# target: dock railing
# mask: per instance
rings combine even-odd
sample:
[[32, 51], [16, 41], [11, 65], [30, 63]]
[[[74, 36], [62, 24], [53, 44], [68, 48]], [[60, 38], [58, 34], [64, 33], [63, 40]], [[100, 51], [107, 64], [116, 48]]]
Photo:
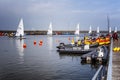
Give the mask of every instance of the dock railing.
[[107, 76], [107, 80], [112, 80], [112, 51], [113, 43], [113, 39], [111, 39], [110, 50], [109, 58], [108, 67]]
[[102, 70], [103, 66], [101, 65], [93, 77], [92, 80], [100, 80], [99, 77], [99, 75]]

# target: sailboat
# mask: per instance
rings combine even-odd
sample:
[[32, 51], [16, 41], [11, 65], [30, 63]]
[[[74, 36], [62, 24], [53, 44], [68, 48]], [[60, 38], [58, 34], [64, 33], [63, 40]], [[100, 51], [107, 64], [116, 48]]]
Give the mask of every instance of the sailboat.
[[79, 25], [78, 23], [74, 34], [77, 35], [79, 35]]
[[115, 34], [117, 31], [117, 27], [115, 27], [114, 32]]
[[21, 19], [18, 26], [15, 36], [21, 38], [19, 39], [24, 39], [23, 35], [24, 37], [24, 30], [23, 19]]
[[89, 34], [91, 34], [92, 33], [92, 29], [90, 25], [89, 30]]
[[97, 38], [100, 34], [99, 27], [97, 27]]
[[92, 32], [92, 27], [90, 25], [89, 30], [89, 36], [93, 36], [91, 37], [96, 36], [98, 36], [96, 34]]
[[109, 33], [111, 33], [111, 27], [109, 27]]
[[100, 30], [99, 32], [99, 27], [97, 27], [97, 34], [99, 34]]
[[48, 35], [52, 36], [52, 23], [50, 22], [49, 28], [47, 34]]

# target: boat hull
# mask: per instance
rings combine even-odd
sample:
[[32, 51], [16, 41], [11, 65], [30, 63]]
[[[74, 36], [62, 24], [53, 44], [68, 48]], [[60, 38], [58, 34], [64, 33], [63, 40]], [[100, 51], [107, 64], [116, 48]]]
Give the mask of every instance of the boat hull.
[[69, 53], [80, 54], [84, 54], [92, 51], [96, 48], [84, 49], [80, 48], [82, 47], [75, 47], [71, 48], [60, 49], [56, 50], [60, 53]]

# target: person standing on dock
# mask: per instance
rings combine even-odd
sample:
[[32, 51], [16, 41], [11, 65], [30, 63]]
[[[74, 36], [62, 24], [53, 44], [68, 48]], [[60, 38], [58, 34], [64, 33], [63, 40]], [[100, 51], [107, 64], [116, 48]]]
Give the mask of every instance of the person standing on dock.
[[118, 42], [118, 35], [116, 31], [115, 34], [114, 32], [112, 36], [114, 41], [117, 40]]
[[81, 40], [78, 40], [77, 45], [78, 46], [82, 45], [81, 44]]

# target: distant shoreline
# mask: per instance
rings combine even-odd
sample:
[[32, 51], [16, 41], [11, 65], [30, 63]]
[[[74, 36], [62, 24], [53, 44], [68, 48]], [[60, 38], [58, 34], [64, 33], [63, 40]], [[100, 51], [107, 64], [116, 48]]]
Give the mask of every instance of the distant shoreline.
[[[46, 35], [47, 34], [47, 30], [25, 30], [25, 32], [24, 30], [25, 34], [32, 35]], [[75, 31], [73, 30], [56, 30], [54, 31], [53, 29], [53, 35], [73, 35]], [[14, 30], [0, 30], [1, 33], [16, 33], [16, 31]], [[80, 31], [80, 33], [88, 33], [88, 31]], [[108, 31], [100, 31], [100, 33], [108, 33]], [[96, 33], [96, 31], [91, 31], [94, 33]], [[117, 32], [120, 33], [120, 31]], [[113, 33], [113, 32], [112, 31], [112, 33]]]

